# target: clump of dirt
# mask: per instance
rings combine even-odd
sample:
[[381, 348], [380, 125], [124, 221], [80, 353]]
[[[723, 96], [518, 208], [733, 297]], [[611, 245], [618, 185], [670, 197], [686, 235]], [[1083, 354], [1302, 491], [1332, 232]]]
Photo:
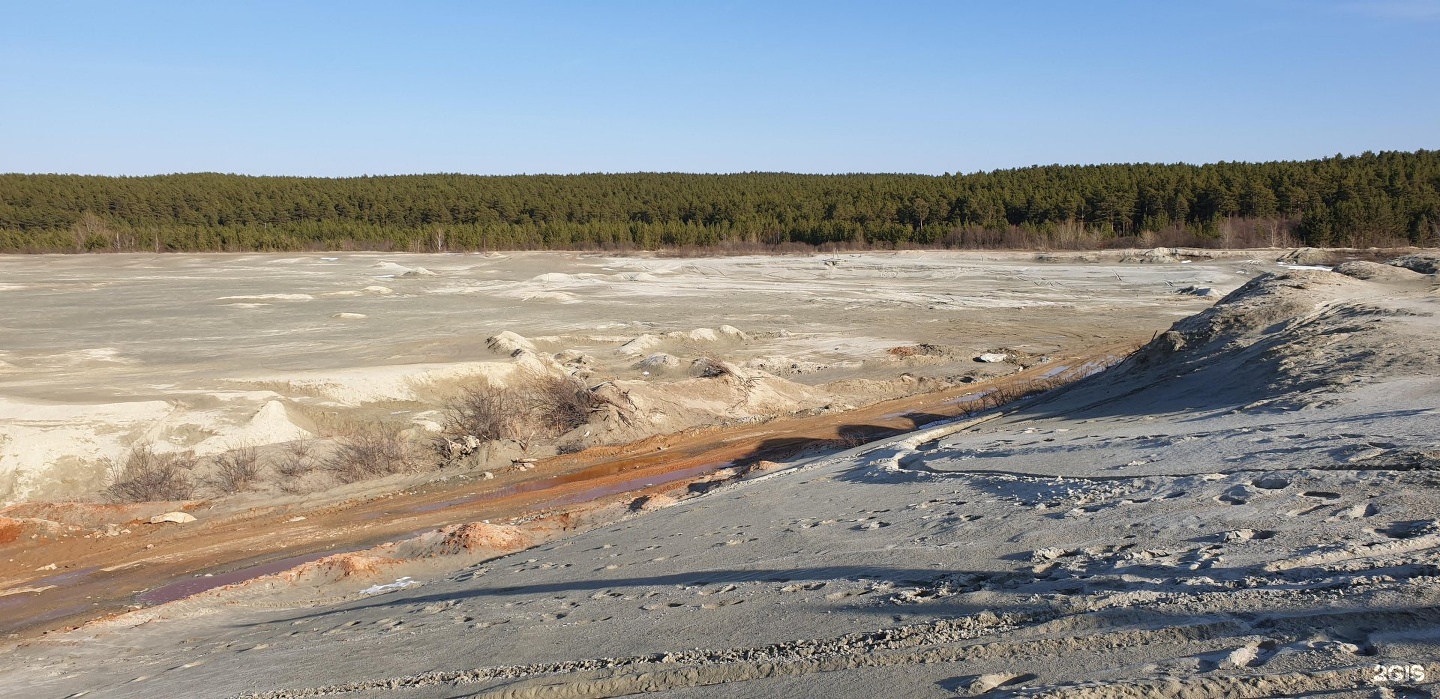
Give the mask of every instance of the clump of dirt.
[[887, 351], [890, 356], [899, 359], [904, 359], [914, 357], [947, 357], [954, 354], [947, 349], [937, 345], [927, 343], [894, 347]]
[[435, 549], [439, 555], [454, 555], [462, 552], [472, 552], [482, 550], [497, 552], [509, 552], [523, 549], [533, 545], [534, 539], [530, 533], [518, 527], [480, 522], [472, 522], [441, 530], [443, 536]]
[[12, 543], [28, 532], [27, 522], [6, 517], [0, 517], [0, 545]]
[[345, 553], [326, 557], [312, 563], [303, 565], [286, 573], [293, 574], [293, 579], [315, 576], [327, 579], [373, 574], [397, 563], [392, 559], [360, 553]]

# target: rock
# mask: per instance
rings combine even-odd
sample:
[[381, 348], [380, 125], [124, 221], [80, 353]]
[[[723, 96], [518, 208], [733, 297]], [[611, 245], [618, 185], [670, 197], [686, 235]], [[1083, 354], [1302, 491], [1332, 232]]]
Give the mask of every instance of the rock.
[[368, 317], [367, 315], [358, 313], [348, 312], [342, 312], [331, 315], [331, 317], [335, 319], [364, 319]]
[[1177, 293], [1187, 295], [1203, 297], [1217, 297], [1221, 295], [1212, 288], [1206, 287], [1188, 286], [1177, 290]]
[[182, 524], [198, 521], [194, 516], [184, 512], [175, 511], [153, 516], [149, 519], [149, 523], [153, 524], [170, 523]]
[[483, 474], [483, 480], [491, 480], [495, 477], [493, 472], [489, 471], [485, 471]]
[[39, 567], [34, 570], [38, 571], [45, 571], [56, 570], [58, 566], [54, 563]]
[[737, 328], [729, 325], [721, 325], [718, 330], [721, 334], [730, 339], [742, 341], [745, 341], [749, 339], [745, 333]]
[[974, 358], [974, 362], [993, 363], [1004, 362], [1009, 358], [1008, 355], [1000, 353], [982, 353]]
[[1249, 666], [1258, 656], [1258, 649], [1253, 646], [1245, 646], [1234, 650], [1228, 654], [1225, 660], [1221, 663], [1221, 667], [1231, 667], [1236, 668]]
[[1036, 563], [1054, 560], [1070, 553], [1068, 550], [1060, 547], [1048, 547], [1035, 550], [1032, 553], [1031, 560]]

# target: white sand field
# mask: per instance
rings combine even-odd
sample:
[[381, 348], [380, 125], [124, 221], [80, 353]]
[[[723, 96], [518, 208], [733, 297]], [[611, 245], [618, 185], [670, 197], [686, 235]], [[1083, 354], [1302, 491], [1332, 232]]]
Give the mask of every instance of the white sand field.
[[[210, 594], [15, 647], [0, 656], [0, 677], [17, 696], [190, 697], [603, 697], [663, 691], [674, 697], [904, 696], [1145, 697], [1429, 696], [1440, 673], [1440, 352], [1440, 298], [1433, 275], [1403, 274], [1367, 281], [1320, 269], [1261, 276], [1197, 316], [1205, 305], [1166, 296], [1166, 282], [1237, 288], [1236, 262], [1151, 267], [1036, 266], [1011, 259], [993, 265], [1036, 282], [986, 294], [969, 274], [971, 257], [902, 255], [875, 262], [869, 281], [892, 315], [906, 309], [911, 333], [866, 302], [845, 310], [847, 291], [817, 273], [819, 321], [795, 311], [792, 330], [879, 338], [885, 343], [933, 341], [916, 327], [937, 316], [945, 325], [975, 310], [935, 302], [944, 295], [1010, 299], [994, 333], [970, 347], [1013, 344], [1024, 302], [1081, 314], [1103, 303], [1117, 322], [1174, 313], [1179, 322], [1119, 366], [1028, 402], [837, 453], [814, 456], [695, 495], [659, 503], [602, 526], [431, 578], [376, 578], [374, 586], [321, 604], [285, 585]], [[666, 274], [665, 265], [712, 264], [726, 273], [686, 277], [696, 286], [713, 277], [799, 275], [803, 260], [625, 261], [624, 273]], [[741, 318], [699, 306], [694, 328], [730, 324], [751, 334], [780, 330], [793, 302], [763, 312], [755, 300]], [[619, 295], [596, 300], [579, 284], [545, 289], [595, 307], [594, 324], [609, 323]], [[892, 288], [873, 279], [892, 264], [904, 270]], [[455, 272], [437, 261], [424, 265], [442, 279]], [[311, 294], [318, 289], [282, 286], [278, 292]]]
[[[238, 447], [328, 435], [324, 416], [378, 418], [434, 429], [437, 391], [477, 375], [503, 378], [515, 365], [510, 346], [487, 348], [486, 339], [508, 332], [596, 384], [611, 379], [636, 386], [685, 378], [693, 359], [714, 356], [797, 385], [829, 386], [828, 392], [781, 388], [793, 401], [752, 408], [761, 413], [832, 404], [857, 404], [917, 388], [892, 384], [903, 373], [944, 380], [1016, 369], [972, 362], [978, 354], [1004, 347], [1031, 356], [1148, 335], [1214, 300], [1175, 292], [1190, 285], [1228, 291], [1262, 270], [1278, 269], [1274, 255], [1164, 264], [1120, 264], [1118, 252], [1099, 264], [1061, 255], [1040, 263], [1032, 253], [928, 253], [678, 259], [557, 253], [418, 255], [397, 254], [0, 256], [0, 503], [90, 496], [106, 483], [104, 460], [118, 458], [137, 442], [207, 455]], [[697, 403], [640, 428], [589, 438], [614, 442], [743, 414], [717, 415], [713, 405]], [[901, 360], [887, 351], [915, 343], [932, 345], [935, 353]]]

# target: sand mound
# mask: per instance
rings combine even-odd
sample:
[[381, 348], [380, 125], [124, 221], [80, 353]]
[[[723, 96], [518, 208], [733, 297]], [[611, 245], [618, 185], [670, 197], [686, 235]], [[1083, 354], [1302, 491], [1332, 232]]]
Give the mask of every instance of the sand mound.
[[1326, 251], [1308, 247], [1303, 247], [1284, 253], [1275, 260], [1282, 264], [1311, 266], [1328, 264], [1332, 254]]
[[1430, 316], [1435, 302], [1420, 296], [1392, 296], [1393, 288], [1330, 272], [1295, 270], [1256, 277], [1203, 312], [1179, 322], [1113, 370], [1075, 385], [1090, 394], [1113, 392], [1124, 395], [1141, 391], [1155, 411], [1194, 409], [1234, 405], [1306, 406], [1320, 400], [1312, 393], [1358, 382], [1373, 382], [1399, 376], [1440, 376], [1440, 359], [1424, 349], [1437, 340], [1432, 327], [1412, 321]]
[[1435, 274], [1440, 271], [1440, 255], [1432, 253], [1417, 253], [1403, 256], [1390, 261], [1387, 264], [1424, 274]]
[[1317, 305], [1354, 288], [1360, 283], [1344, 276], [1315, 270], [1295, 270], [1283, 273], [1260, 275], [1225, 297], [1211, 308], [1174, 325], [1171, 331], [1182, 335], [1187, 346], [1197, 346], [1219, 341], [1231, 341], [1293, 321], [1315, 310]]
[[519, 353], [526, 352], [536, 352], [535, 344], [523, 336], [507, 330], [499, 333], [486, 339], [486, 347], [492, 351], [508, 356], [514, 356]]
[[315, 435], [295, 424], [292, 420], [284, 404], [276, 399], [267, 402], [243, 425], [222, 435], [207, 439], [194, 446], [194, 450], [198, 455], [217, 454], [246, 445], [255, 446], [302, 440], [314, 439]]
[[714, 329], [706, 328], [697, 328], [688, 332], [678, 331], [667, 334], [667, 337], [683, 340], [702, 342], [715, 342], [720, 339], [719, 335]]
[[387, 261], [378, 263], [373, 266], [386, 274], [398, 277], [407, 277], [411, 278], [425, 276], [439, 276], [434, 272], [420, 266], [410, 267]]
[[663, 353], [656, 353], [648, 356], [644, 359], [634, 364], [634, 368], [649, 371], [659, 371], [673, 369], [680, 367], [682, 363], [679, 358], [669, 354]]
[[643, 334], [624, 343], [616, 351], [623, 356], [638, 357], [651, 353], [655, 349], [667, 343], [714, 343], [723, 340], [742, 341], [750, 339], [746, 334], [734, 327], [726, 325], [717, 330], [710, 328], [698, 328], [688, 331], [672, 331], [660, 335], [649, 333]]
[[1422, 278], [1423, 274], [1402, 265], [1382, 264], [1365, 261], [1350, 261], [1342, 264], [1335, 268], [1335, 272], [1359, 279], [1377, 281], [1415, 281]]
[[664, 341], [659, 337], [651, 334], [645, 334], [626, 342], [617, 349], [618, 353], [625, 356], [639, 357], [648, 353]]
[[1121, 263], [1159, 264], [1179, 262], [1179, 258], [1175, 255], [1173, 250], [1166, 248], [1155, 248], [1150, 250], [1136, 251], [1131, 251], [1121, 258]]

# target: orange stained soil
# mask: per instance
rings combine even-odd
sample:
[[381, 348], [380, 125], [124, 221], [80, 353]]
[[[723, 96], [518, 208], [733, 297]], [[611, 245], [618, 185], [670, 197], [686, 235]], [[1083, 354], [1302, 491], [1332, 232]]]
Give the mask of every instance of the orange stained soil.
[[[309, 508], [263, 506], [183, 525], [148, 525], [138, 519], [124, 525], [131, 532], [112, 536], [31, 538], [17, 516], [0, 511], [0, 636], [22, 640], [229, 583], [307, 563], [329, 554], [359, 550], [444, 526], [589, 507], [598, 502], [624, 500], [667, 484], [676, 488], [722, 468], [783, 459], [807, 452], [848, 447], [968, 413], [975, 405], [965, 398], [983, 391], [1055, 375], [1058, 367], [1102, 366], [1134, 347], [1098, 347], [1084, 355], [1037, 366], [1000, 379], [887, 401], [845, 412], [779, 418], [768, 422], [702, 429], [653, 437], [624, 446], [601, 447], [537, 462], [533, 470], [510, 472], [490, 482], [468, 475], [385, 494]], [[74, 517], [76, 510], [114, 508], [106, 505], [56, 504]]]

